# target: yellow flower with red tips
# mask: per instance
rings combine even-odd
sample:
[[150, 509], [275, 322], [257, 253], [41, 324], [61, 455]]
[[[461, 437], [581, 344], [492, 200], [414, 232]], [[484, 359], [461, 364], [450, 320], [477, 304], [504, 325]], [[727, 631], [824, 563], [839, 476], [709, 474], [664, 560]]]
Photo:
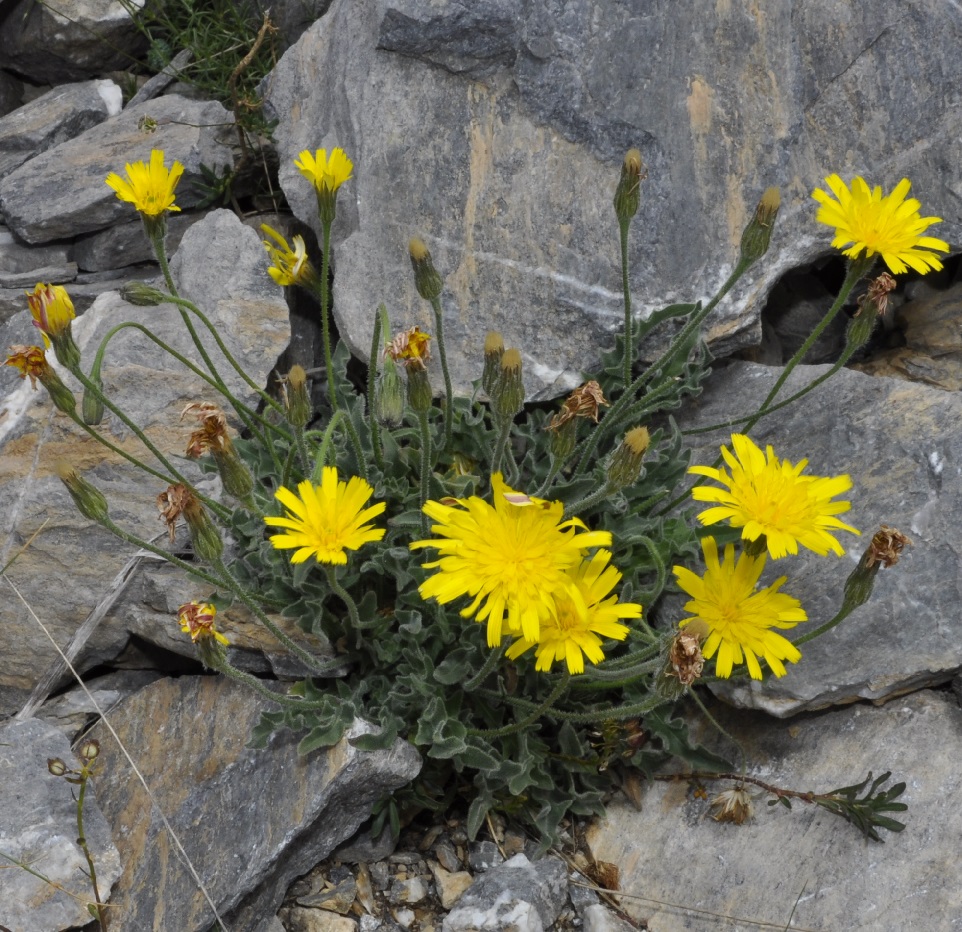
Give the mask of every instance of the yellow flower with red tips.
[[227, 646], [230, 641], [215, 628], [216, 607], [212, 604], [195, 601], [180, 606], [178, 613], [179, 622], [184, 633], [189, 633], [194, 643], [200, 643], [214, 639], [217, 643]]
[[68, 330], [75, 316], [75, 309], [67, 291], [63, 286], [38, 283], [33, 292], [27, 292], [27, 300], [34, 324], [43, 334], [46, 347], [50, 345], [49, 338], [57, 337]]
[[126, 179], [111, 171], [104, 182], [115, 191], [117, 197], [124, 202], [132, 203], [140, 213], [149, 218], [156, 218], [169, 211], [181, 211], [174, 203], [175, 196], [174, 191], [184, 171], [184, 166], [175, 159], [169, 171], [164, 164], [164, 150], [152, 149], [149, 164], [141, 161], [125, 164]]
[[852, 259], [880, 255], [893, 274], [905, 273], [910, 267], [921, 274], [942, 269], [942, 263], [934, 250], [948, 252], [949, 246], [944, 240], [924, 235], [928, 227], [943, 220], [938, 217], [921, 217], [919, 200], [906, 197], [912, 185], [904, 177], [890, 194], [883, 196], [881, 187], [870, 188], [862, 177], [854, 177], [850, 189], [836, 173], [824, 179], [832, 194], [817, 188], [811, 196], [821, 205], [816, 216], [818, 222], [836, 228], [832, 245]]
[[34, 390], [36, 390], [36, 383], [39, 379], [43, 383], [54, 373], [46, 359], [44, 349], [37, 346], [14, 345], [9, 348], [9, 354], [4, 364], [17, 369], [23, 379], [29, 377]]

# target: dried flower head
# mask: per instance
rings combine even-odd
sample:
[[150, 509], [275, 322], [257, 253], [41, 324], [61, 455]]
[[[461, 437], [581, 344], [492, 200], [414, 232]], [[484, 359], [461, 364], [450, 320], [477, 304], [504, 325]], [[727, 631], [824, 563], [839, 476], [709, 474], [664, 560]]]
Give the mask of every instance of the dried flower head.
[[887, 314], [890, 293], [897, 286], [893, 277], [884, 272], [871, 281], [865, 294], [857, 300], [858, 308], [855, 314], [856, 318], [860, 315], [867, 305], [875, 305], [877, 317], [883, 317]]
[[197, 458], [206, 452], [210, 453], [221, 452], [231, 449], [232, 445], [228, 435], [226, 415], [217, 405], [209, 402], [192, 402], [181, 411], [181, 420], [192, 414], [199, 422], [201, 426], [191, 434], [186, 452], [187, 457]]
[[171, 485], [156, 497], [156, 502], [162, 520], [166, 523], [171, 545], [175, 542], [177, 522], [191, 502], [195, 500], [193, 494], [182, 484]]
[[911, 543], [910, 539], [895, 529], [882, 524], [879, 531], [874, 535], [866, 552], [865, 559], [867, 567], [870, 568], [879, 563], [885, 568], [890, 568], [896, 564], [905, 545]]
[[20, 372], [21, 378], [30, 378], [32, 388], [36, 391], [36, 383], [38, 378], [42, 383], [52, 370], [46, 359], [44, 349], [38, 346], [14, 345], [9, 347], [9, 354], [4, 364], [15, 368]]
[[560, 411], [553, 416], [545, 429], [555, 431], [575, 417], [591, 418], [597, 424], [601, 405], [607, 406], [611, 404], [604, 398], [602, 388], [597, 381], [591, 380], [573, 391], [564, 402]]
[[696, 631], [689, 630], [695, 625], [690, 625], [688, 629], [682, 631], [672, 640], [669, 652], [669, 659], [670, 669], [667, 674], [677, 678], [683, 686], [690, 687], [702, 674], [705, 661], [701, 651], [701, 639]]
[[385, 354], [397, 362], [400, 362], [408, 368], [421, 369], [425, 368], [425, 364], [430, 358], [430, 350], [429, 343], [431, 336], [427, 333], [422, 331], [416, 326], [404, 331], [400, 332], [386, 345]]
[[711, 802], [711, 806], [718, 810], [712, 817], [719, 822], [729, 822], [740, 826], [753, 817], [753, 805], [749, 791], [743, 786], [736, 786], [719, 793]]

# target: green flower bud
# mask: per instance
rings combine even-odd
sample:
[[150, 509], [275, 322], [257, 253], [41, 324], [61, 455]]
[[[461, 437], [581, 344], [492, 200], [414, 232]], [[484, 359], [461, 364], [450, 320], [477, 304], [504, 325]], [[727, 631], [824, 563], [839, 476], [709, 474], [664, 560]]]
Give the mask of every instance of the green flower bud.
[[162, 291], [141, 281], [130, 281], [120, 289], [120, 295], [126, 302], [136, 306], [150, 307], [159, 305], [170, 299], [169, 295], [165, 295]]
[[764, 193], [752, 218], [744, 230], [741, 240], [741, 261], [748, 264], [752, 264], [763, 256], [768, 250], [772, 231], [780, 205], [780, 194], [777, 187], [769, 187]]
[[519, 349], [512, 348], [504, 351], [501, 360], [501, 370], [493, 390], [493, 408], [500, 419], [513, 419], [522, 408], [525, 396], [522, 374], [522, 359]]
[[209, 563], [216, 563], [222, 556], [224, 547], [219, 531], [212, 521], [203, 505], [192, 496], [189, 496], [184, 505], [183, 516], [187, 524], [195, 554], [201, 559]]
[[620, 224], [628, 224], [637, 212], [640, 201], [640, 182], [648, 173], [643, 171], [643, 164], [640, 151], [633, 148], [626, 153], [621, 170], [621, 174], [614, 198], [614, 208]]
[[52, 368], [48, 368], [40, 377], [41, 382], [47, 390], [57, 409], [67, 414], [73, 414], [76, 409], [76, 401], [72, 391], [64, 384]]
[[[97, 426], [102, 422], [105, 409], [103, 401], [100, 395], [85, 386], [82, 398], [82, 416], [84, 423], [90, 426]], [[103, 385], [99, 371], [90, 373], [90, 380], [102, 393]]]
[[212, 448], [211, 453], [217, 467], [225, 491], [232, 496], [242, 500], [247, 498], [253, 490], [254, 482], [253, 477], [249, 469], [232, 445], [221, 449]]
[[494, 388], [501, 373], [501, 360], [504, 353], [504, 344], [502, 335], [496, 331], [490, 331], [486, 334], [484, 346], [484, 365], [481, 382], [482, 388], [489, 398], [493, 398]]
[[621, 443], [612, 455], [607, 470], [607, 481], [610, 491], [618, 491], [634, 483], [638, 478], [641, 472], [643, 459], [650, 442], [649, 432], [643, 427], [637, 427], [627, 432]]
[[293, 365], [287, 376], [286, 411], [288, 420], [294, 427], [304, 428], [310, 421], [313, 411], [307, 387], [306, 373], [301, 365]]
[[440, 295], [443, 289], [443, 280], [434, 267], [430, 252], [424, 242], [418, 238], [412, 238], [409, 242], [409, 253], [415, 276], [415, 283], [419, 294], [424, 300], [432, 301]]
[[101, 522], [108, 517], [108, 504], [103, 494], [91, 484], [80, 476], [77, 471], [64, 462], [57, 464], [55, 468], [59, 477], [66, 487], [79, 511], [90, 520]]
[[427, 372], [423, 365], [409, 365], [407, 367], [407, 396], [409, 405], [419, 415], [428, 411], [433, 403], [433, 392]]
[[404, 386], [396, 362], [389, 354], [384, 359], [381, 372], [375, 389], [374, 408], [375, 415], [379, 423], [388, 427], [393, 427], [400, 424], [403, 416], [404, 404]]

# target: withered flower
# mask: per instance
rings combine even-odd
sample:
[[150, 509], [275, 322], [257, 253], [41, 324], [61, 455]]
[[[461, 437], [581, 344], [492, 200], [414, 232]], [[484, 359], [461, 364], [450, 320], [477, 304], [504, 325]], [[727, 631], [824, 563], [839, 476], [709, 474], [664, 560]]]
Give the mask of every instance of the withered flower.
[[226, 452], [233, 449], [227, 430], [226, 414], [216, 405], [209, 402], [194, 402], [187, 405], [181, 413], [181, 420], [192, 414], [199, 421], [201, 426], [191, 434], [185, 455], [191, 458], [197, 458], [204, 453]]
[[865, 554], [866, 567], [871, 568], [878, 563], [885, 568], [889, 568], [897, 563], [900, 555], [906, 544], [911, 544], [910, 539], [895, 529], [885, 525], [881, 525], [880, 529], [873, 537]]
[[408, 330], [399, 332], [387, 345], [385, 349], [385, 355], [404, 365], [409, 369], [423, 369], [430, 358], [430, 350], [429, 343], [431, 336], [416, 326]]
[[701, 651], [701, 639], [696, 632], [691, 632], [686, 628], [673, 638], [668, 655], [670, 669], [666, 671], [667, 675], [676, 677], [683, 686], [690, 687], [702, 674], [705, 661]]
[[190, 502], [195, 499], [192, 493], [182, 484], [176, 484], [169, 487], [157, 496], [156, 501], [162, 520], [166, 523], [169, 536], [169, 540], [172, 545], [176, 541], [176, 524]]
[[603, 396], [602, 388], [597, 381], [591, 380], [573, 391], [564, 402], [560, 411], [553, 416], [545, 429], [555, 431], [569, 421], [576, 417], [590, 418], [597, 424], [600, 406], [610, 404]]
[[711, 802], [711, 806], [718, 811], [712, 817], [719, 822], [729, 822], [740, 826], [753, 817], [753, 805], [749, 791], [743, 786], [736, 786], [719, 793]]

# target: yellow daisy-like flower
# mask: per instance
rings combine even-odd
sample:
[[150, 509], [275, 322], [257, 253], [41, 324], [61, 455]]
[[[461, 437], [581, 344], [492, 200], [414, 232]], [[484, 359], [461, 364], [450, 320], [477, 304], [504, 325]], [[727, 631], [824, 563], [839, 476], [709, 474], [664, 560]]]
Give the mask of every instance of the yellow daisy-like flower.
[[948, 252], [949, 245], [941, 239], [922, 235], [928, 227], [942, 220], [938, 217], [920, 217], [920, 202], [913, 198], [906, 199], [912, 183], [903, 178], [889, 195], [883, 196], [881, 186], [871, 189], [862, 177], [854, 177], [850, 189], [836, 173], [824, 179], [832, 194], [818, 188], [811, 195], [821, 205], [816, 216], [817, 221], [836, 228], [832, 245], [854, 260], [863, 254], [868, 257], [879, 254], [893, 274], [905, 273], [910, 267], [921, 274], [942, 269], [942, 262], [933, 250]]
[[569, 569], [567, 585], [555, 595], [555, 611], [541, 623], [539, 641], [529, 641], [520, 636], [505, 655], [512, 660], [536, 646], [536, 670], [548, 673], [554, 661], [564, 661], [570, 674], [584, 673], [584, 659], [595, 665], [604, 660], [602, 638], [625, 640], [630, 629], [618, 619], [641, 617], [642, 606], [634, 603], [619, 603], [617, 595], [609, 595], [623, 576], [615, 567], [608, 565], [612, 553], [606, 550], [598, 550], [594, 556]]
[[850, 502], [831, 500], [852, 487], [850, 476], [824, 477], [801, 475], [809, 462], [804, 459], [794, 466], [787, 460], [778, 460], [770, 444], [764, 453], [747, 435], [732, 434], [733, 453], [723, 446], [720, 453], [731, 470], [731, 476], [725, 469], [702, 466], [691, 467], [688, 472], [715, 480], [727, 488], [697, 486], [692, 489], [692, 497], [697, 501], [718, 503], [696, 516], [702, 524], [709, 525], [727, 520], [735, 527], [742, 527], [742, 539], [754, 541], [765, 535], [769, 554], [775, 559], [797, 553], [799, 544], [824, 557], [829, 551], [841, 556], [845, 551], [831, 532], [841, 530], [861, 534], [857, 529], [840, 521], [834, 516], [850, 510]]
[[717, 543], [710, 536], [701, 543], [707, 568], [702, 578], [681, 565], [673, 567], [679, 587], [692, 597], [683, 608], [693, 616], [678, 623], [681, 629], [699, 619], [709, 627], [709, 633], [702, 647], [703, 656], [708, 660], [717, 653], [715, 674], [723, 678], [730, 677], [734, 665], [745, 662], [753, 679], [763, 679], [759, 658], [763, 658], [777, 677], [786, 673], [783, 661], [797, 662], [802, 654], [790, 641], [771, 629], [788, 629], [808, 619], [797, 598], [778, 591], [787, 578], [781, 577], [765, 589], [754, 591], [766, 561], [765, 555], [756, 558], [741, 553], [736, 565], [733, 544], [726, 545], [723, 561], [719, 561]]
[[139, 212], [150, 218], [155, 218], [168, 211], [177, 211], [181, 209], [174, 204], [174, 190], [184, 170], [183, 165], [175, 160], [169, 172], [164, 163], [164, 150], [152, 149], [149, 164], [141, 161], [125, 164], [126, 179], [113, 172], [106, 177], [105, 183], [116, 192], [117, 197], [124, 202], [132, 203]]
[[27, 300], [34, 324], [43, 334], [45, 345], [50, 346], [49, 338], [59, 336], [70, 328], [71, 322], [76, 317], [74, 307], [67, 291], [63, 286], [38, 283], [33, 292], [26, 292]]
[[500, 472], [492, 476], [492, 506], [479, 497], [426, 502], [423, 511], [436, 522], [431, 528], [440, 538], [412, 542], [410, 548], [435, 547], [441, 554], [440, 558], [422, 565], [438, 571], [419, 587], [420, 596], [446, 604], [466, 595], [474, 600], [460, 614], [487, 623], [487, 644], [492, 647], [499, 646], [505, 624], [510, 635], [523, 636], [528, 642], [539, 642], [542, 623], [555, 614], [555, 597], [569, 583], [568, 570], [580, 562], [587, 548], [611, 546], [610, 532], [588, 530], [580, 519], [563, 520], [564, 505], [560, 502], [548, 502], [513, 491], [504, 483]]
[[274, 495], [289, 512], [285, 517], [264, 517], [267, 526], [287, 529], [286, 533], [271, 536], [270, 540], [275, 549], [295, 549], [290, 562], [299, 564], [314, 556], [319, 563], [347, 564], [346, 551], [358, 549], [367, 543], [382, 540], [386, 531], [366, 524], [386, 509], [384, 501], [365, 507], [373, 492], [372, 486], [361, 477], [351, 477], [347, 482], [339, 481], [336, 467], [324, 467], [320, 486], [308, 480], [299, 482], [296, 495], [285, 487], [278, 488]]
[[262, 224], [260, 228], [264, 233], [273, 238], [275, 244], [265, 239], [263, 243], [274, 264], [268, 268], [268, 273], [277, 284], [283, 287], [307, 283], [314, 277], [314, 271], [308, 259], [304, 239], [299, 234], [293, 237], [293, 250], [282, 235], [266, 224]]
[[334, 148], [329, 158], [326, 149], [318, 149], [313, 156], [309, 150], [302, 151], [294, 164], [313, 185], [318, 193], [335, 193], [339, 187], [352, 176], [353, 163], [341, 148]]
[[189, 633], [194, 643], [202, 642], [212, 638], [222, 645], [229, 645], [228, 639], [215, 628], [216, 607], [212, 604], [193, 601], [181, 606], [178, 611], [178, 617], [183, 633]]

